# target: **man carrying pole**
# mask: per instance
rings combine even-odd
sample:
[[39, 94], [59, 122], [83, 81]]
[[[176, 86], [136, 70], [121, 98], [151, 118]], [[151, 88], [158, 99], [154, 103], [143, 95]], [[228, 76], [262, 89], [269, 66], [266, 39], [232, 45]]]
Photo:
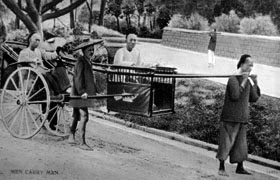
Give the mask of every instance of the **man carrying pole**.
[[247, 127], [249, 116], [249, 102], [256, 102], [260, 96], [260, 90], [258, 86], [257, 79], [257, 75], [249, 75], [253, 67], [253, 61], [250, 55], [244, 53], [241, 57], [237, 65], [238, 72], [236, 75], [238, 76], [231, 76], [228, 81], [225, 95], [225, 99], [223, 108], [221, 116], [220, 129], [219, 145], [218, 150], [216, 157], [220, 162], [218, 174], [224, 176], [228, 176], [227, 172], [225, 171], [225, 167], [224, 163], [228, 156], [230, 157], [230, 163], [237, 163], [236, 173], [241, 174], [245, 174], [249, 175], [250, 173], [243, 168], [243, 162], [247, 159], [248, 155], [248, 151], [246, 135]]

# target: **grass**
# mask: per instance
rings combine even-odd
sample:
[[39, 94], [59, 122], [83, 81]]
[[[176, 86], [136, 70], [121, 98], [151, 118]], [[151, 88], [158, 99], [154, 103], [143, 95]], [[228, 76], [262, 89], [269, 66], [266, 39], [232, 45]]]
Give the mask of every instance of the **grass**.
[[[224, 100], [225, 85], [202, 79], [184, 79], [176, 83], [175, 108], [176, 113], [168, 115], [149, 118], [124, 114], [117, 115], [121, 118], [142, 125], [168, 131], [174, 132], [188, 136], [192, 138], [204, 141], [213, 144], [217, 144], [220, 116]], [[263, 95], [257, 103], [251, 104], [250, 109], [250, 120], [248, 126], [248, 132], [247, 136], [248, 140], [249, 153], [273, 160], [280, 161], [280, 109], [280, 99]]]

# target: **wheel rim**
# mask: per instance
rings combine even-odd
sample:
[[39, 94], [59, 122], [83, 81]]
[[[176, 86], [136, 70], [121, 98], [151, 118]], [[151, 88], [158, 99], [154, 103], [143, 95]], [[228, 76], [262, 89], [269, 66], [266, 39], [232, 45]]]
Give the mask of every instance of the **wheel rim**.
[[30, 138], [39, 132], [45, 121], [49, 111], [50, 97], [50, 92], [44, 77], [43, 78], [42, 74], [31, 68], [27, 67], [23, 67], [17, 69], [10, 75], [6, 81], [2, 91], [1, 100], [1, 114], [2, 120], [5, 126], [10, 133], [15, 137], [25, 139]]
[[[69, 135], [70, 125], [72, 120], [71, 113], [71, 108], [70, 108], [64, 103], [58, 103], [53, 106], [51, 106], [47, 120], [44, 125], [50, 132], [58, 136], [65, 137]], [[57, 121], [56, 123], [54, 122]]]

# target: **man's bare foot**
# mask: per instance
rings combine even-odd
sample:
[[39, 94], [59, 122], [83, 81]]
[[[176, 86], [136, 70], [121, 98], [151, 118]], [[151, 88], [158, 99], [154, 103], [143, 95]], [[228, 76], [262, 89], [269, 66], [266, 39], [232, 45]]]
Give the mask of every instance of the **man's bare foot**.
[[83, 150], [92, 151], [93, 151], [93, 147], [92, 149], [89, 145], [85, 144], [80, 144], [79, 148]]
[[251, 175], [251, 173], [247, 171], [243, 168], [237, 168], [236, 171], [237, 175], [238, 174]]
[[70, 134], [68, 139], [68, 143], [71, 144], [77, 144], [77, 142], [75, 140], [74, 136], [71, 134]]
[[223, 176], [229, 177], [229, 175], [225, 170], [219, 169], [218, 174], [218, 175]]

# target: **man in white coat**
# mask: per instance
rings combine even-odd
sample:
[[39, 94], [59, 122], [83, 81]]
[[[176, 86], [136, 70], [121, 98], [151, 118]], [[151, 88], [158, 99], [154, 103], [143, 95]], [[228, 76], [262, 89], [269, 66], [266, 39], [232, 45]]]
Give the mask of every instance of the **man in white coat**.
[[126, 38], [126, 46], [122, 48], [119, 49], [116, 53], [114, 59], [114, 63], [115, 65], [132, 66], [142, 66], [143, 64], [141, 59], [140, 52], [137, 48], [135, 48], [137, 40], [137, 36], [136, 35], [131, 33], [132, 34], [128, 34]]

